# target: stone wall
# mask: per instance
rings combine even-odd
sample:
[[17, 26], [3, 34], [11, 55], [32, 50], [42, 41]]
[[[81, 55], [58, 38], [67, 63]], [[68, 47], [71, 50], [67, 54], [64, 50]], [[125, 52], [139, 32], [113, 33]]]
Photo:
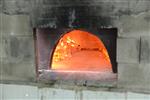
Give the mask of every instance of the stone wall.
[[[118, 86], [132, 88], [149, 89], [150, 78], [148, 74], [150, 69], [150, 59], [149, 61], [150, 53], [150, 49], [149, 51], [150, 45], [149, 47], [150, 39], [150, 19], [148, 19], [150, 16], [150, 12], [148, 9], [147, 11], [143, 11], [138, 13], [134, 13], [129, 15], [124, 15], [120, 16], [119, 20], [116, 22], [114, 23], [117, 25], [119, 32], [118, 32], [117, 51], [118, 72]], [[150, 4], [150, 3], [146, 2], [149, 4]], [[139, 8], [141, 7], [140, 5]]]
[[47, 27], [54, 28], [65, 27], [74, 28], [78, 27], [85, 28], [94, 27], [101, 28], [105, 27], [108, 28], [115, 27], [118, 29], [117, 50], [118, 73], [118, 77], [116, 89], [138, 89], [142, 92], [150, 90], [150, 45], [150, 0], [128, 0], [124, 1], [120, 0], [83, 0], [85, 1], [75, 0], [73, 1], [67, 0], [9, 0], [1, 0], [0, 7], [2, 9], [0, 13], [0, 28], [1, 32], [0, 39], [0, 53], [1, 61], [0, 59], [1, 77], [1, 82], [5, 83], [6, 82], [10, 83], [12, 82], [36, 83], [36, 73], [34, 49], [33, 30], [34, 27]]
[[9, 15], [2, 13], [0, 14], [1, 18], [1, 23], [0, 27], [1, 33], [1, 42], [0, 40], [1, 50], [0, 54], [1, 56], [1, 72], [2, 76], [1, 79], [4, 80], [10, 80], [15, 81], [13, 80], [24, 81], [35, 81], [35, 69], [34, 44], [31, 25], [30, 24], [30, 19], [29, 15]]

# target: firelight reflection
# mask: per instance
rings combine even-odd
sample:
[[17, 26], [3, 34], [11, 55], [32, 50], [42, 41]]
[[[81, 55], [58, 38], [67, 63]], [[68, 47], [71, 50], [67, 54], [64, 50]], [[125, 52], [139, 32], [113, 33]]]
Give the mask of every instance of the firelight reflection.
[[109, 56], [107, 50], [101, 40], [96, 36], [88, 32], [79, 30], [74, 30], [68, 33], [67, 33], [59, 40], [55, 50], [54, 50], [51, 67], [52, 70], [59, 70], [76, 71], [101, 71], [106, 72], [104, 71], [111, 72], [112, 72], [112, 67]]

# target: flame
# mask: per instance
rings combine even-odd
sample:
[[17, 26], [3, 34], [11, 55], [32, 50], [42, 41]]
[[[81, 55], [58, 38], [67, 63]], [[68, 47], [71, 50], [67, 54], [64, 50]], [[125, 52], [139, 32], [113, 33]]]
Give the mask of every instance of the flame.
[[[53, 56], [54, 61], [57, 62], [61, 60], [66, 59], [64, 58], [69, 56], [68, 55], [67, 53], [69, 52], [66, 52], [68, 47], [69, 50], [69, 48], [74, 47], [75, 47], [76, 42], [69, 37], [68, 37], [64, 39], [62, 39], [58, 42], [61, 42], [58, 44], [61, 44], [57, 46], [55, 52]], [[64, 51], [64, 52], [63, 53], [63, 51]]]
[[100, 39], [93, 35], [87, 32], [82, 31], [78, 30], [75, 30], [71, 32], [64, 35], [59, 41], [53, 55], [52, 62], [52, 69], [57, 69], [74, 70], [99, 70], [106, 69], [110, 71], [111, 71], [111, 64], [109, 56], [107, 50]]

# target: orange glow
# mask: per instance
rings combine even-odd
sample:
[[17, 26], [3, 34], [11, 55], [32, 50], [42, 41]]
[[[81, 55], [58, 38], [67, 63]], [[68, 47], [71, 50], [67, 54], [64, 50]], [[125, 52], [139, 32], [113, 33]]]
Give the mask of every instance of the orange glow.
[[109, 56], [107, 51], [105, 47], [100, 39], [94, 35], [91, 34], [91, 33], [79, 30], [74, 30], [64, 35], [59, 41], [53, 54], [51, 69], [56, 70], [73, 70], [77, 71], [81, 70], [88, 71], [111, 71], [112, 73], [112, 68]]

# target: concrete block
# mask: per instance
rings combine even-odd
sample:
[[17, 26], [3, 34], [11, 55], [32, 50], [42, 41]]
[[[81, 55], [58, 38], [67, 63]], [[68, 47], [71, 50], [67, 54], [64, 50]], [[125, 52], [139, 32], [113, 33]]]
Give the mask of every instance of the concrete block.
[[18, 0], [20, 1], [16, 0], [4, 0], [3, 3], [4, 1], [3, 6], [3, 12], [9, 14], [25, 14], [29, 13], [30, 10], [32, 6], [31, 5], [31, 0]]
[[[119, 20], [114, 20], [114, 24], [115, 22], [114, 26], [118, 27], [118, 33], [119, 37], [135, 37], [146, 36], [150, 36], [150, 12], [142, 11], [142, 13], [136, 13], [138, 14], [132, 13], [128, 15], [124, 15], [122, 14], [119, 18]], [[139, 5], [138, 7], [140, 8]]]
[[83, 91], [83, 99], [81, 100], [125, 100], [125, 93], [119, 93], [111, 92], [97, 91]]
[[0, 26], [1, 33], [4, 35], [12, 35], [10, 36], [17, 35], [32, 35], [32, 30], [30, 20], [30, 16], [28, 15], [10, 15], [2, 14], [1, 12], [0, 17], [1, 15], [1, 21], [2, 19]]
[[149, 77], [150, 69], [150, 64], [120, 64], [119, 62], [118, 67], [118, 85], [119, 87], [123, 87], [133, 89], [140, 89], [140, 91], [146, 90], [150, 90], [150, 75]]
[[140, 62], [143, 63], [150, 63], [150, 36], [146, 36], [148, 37], [141, 37], [141, 49]]
[[18, 36], [14, 35], [16, 36], [9, 36], [3, 37], [1, 43], [2, 41], [1, 45], [2, 43], [2, 47], [1, 50], [2, 48], [1, 54], [3, 55], [0, 55], [4, 58], [2, 60], [5, 62], [17, 63], [22, 62], [30, 62], [30, 63], [34, 62], [34, 48], [33, 37], [31, 36]]
[[127, 100], [150, 100], [150, 95], [148, 94], [144, 94], [136, 93], [128, 92], [127, 95]]
[[3, 82], [7, 81], [11, 81], [16, 83], [19, 82], [29, 82], [29, 83], [31, 82], [35, 82], [36, 78], [36, 71], [34, 63], [22, 63], [24, 62], [20, 63], [5, 63], [3, 62], [0, 67], [1, 69], [1, 77], [0, 75], [1, 79], [0, 80], [5, 81]]
[[43, 88], [39, 90], [41, 100], [75, 100], [75, 91], [71, 90], [58, 89], [50, 88]]
[[20, 85], [9, 85], [3, 84], [3, 97], [4, 99], [2, 100], [40, 100], [38, 97], [38, 88], [36, 86], [32, 86]]
[[134, 38], [121, 38], [117, 39], [117, 62], [126, 63], [138, 63], [139, 61], [139, 43], [140, 43], [138, 39]]
[[25, 37], [19, 36], [7, 36], [2, 38], [2, 48], [1, 48], [3, 52], [1, 54], [1, 62], [0, 60], [1, 66], [0, 64], [1, 72], [1, 80], [16, 81], [26, 81], [31, 82], [35, 81], [36, 77], [36, 69], [35, 64], [34, 51], [33, 38], [29, 36], [23, 36]]
[[137, 0], [131, 0], [133, 1], [128, 1], [128, 9], [130, 9], [130, 11], [134, 13], [138, 13], [142, 12], [147, 11], [150, 9], [150, 1], [148, 0], [139, 0], [141, 1]]

